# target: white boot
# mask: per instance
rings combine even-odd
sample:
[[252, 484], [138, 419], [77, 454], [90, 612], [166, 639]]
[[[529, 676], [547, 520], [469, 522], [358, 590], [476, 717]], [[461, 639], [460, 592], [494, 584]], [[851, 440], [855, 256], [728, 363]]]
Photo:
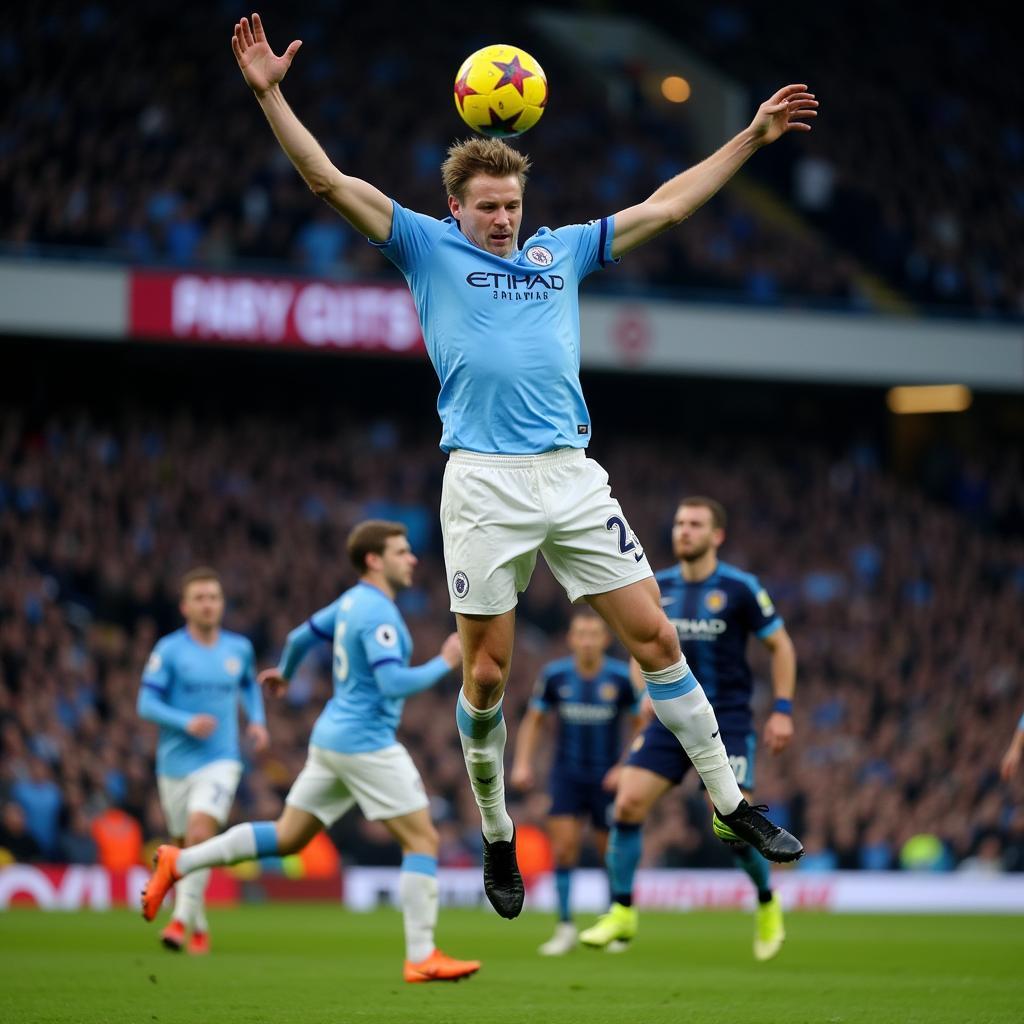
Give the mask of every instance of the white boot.
[[565, 955], [572, 951], [577, 945], [577, 928], [570, 922], [559, 922], [556, 926], [553, 936], [538, 948], [538, 954], [545, 956], [560, 956]]

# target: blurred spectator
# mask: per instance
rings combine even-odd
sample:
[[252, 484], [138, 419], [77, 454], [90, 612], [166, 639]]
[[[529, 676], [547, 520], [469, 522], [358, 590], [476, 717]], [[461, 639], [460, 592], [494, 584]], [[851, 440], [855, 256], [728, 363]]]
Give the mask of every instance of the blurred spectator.
[[62, 803], [61, 791], [54, 781], [52, 772], [48, 764], [38, 756], [29, 761], [29, 777], [17, 780], [11, 788], [11, 795], [24, 811], [27, 830], [34, 839], [45, 857], [56, 858], [59, 851], [59, 821]]
[[14, 801], [9, 801], [0, 807], [0, 865], [9, 860], [32, 863], [42, 859], [42, 849], [27, 828], [25, 813], [20, 804]]
[[119, 808], [112, 807], [105, 810], [94, 819], [91, 829], [98, 854], [99, 863], [111, 871], [125, 871], [142, 862], [143, 835], [141, 826], [135, 818]]

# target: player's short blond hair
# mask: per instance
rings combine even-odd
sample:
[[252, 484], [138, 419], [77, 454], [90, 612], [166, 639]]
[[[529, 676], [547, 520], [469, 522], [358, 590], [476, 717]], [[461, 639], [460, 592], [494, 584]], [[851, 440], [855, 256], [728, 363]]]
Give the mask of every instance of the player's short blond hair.
[[179, 592], [182, 599], [185, 598], [187, 590], [191, 584], [199, 582], [214, 582], [223, 589], [222, 582], [218, 573], [212, 568], [208, 566], [201, 566], [191, 569], [182, 576], [179, 587]]
[[524, 190], [531, 165], [530, 159], [499, 139], [491, 138], [471, 138], [452, 145], [448, 150], [448, 155], [441, 168], [444, 187], [448, 195], [453, 196], [461, 203], [465, 201], [466, 186], [473, 177], [480, 175], [502, 178], [515, 175], [518, 179], [522, 190]]

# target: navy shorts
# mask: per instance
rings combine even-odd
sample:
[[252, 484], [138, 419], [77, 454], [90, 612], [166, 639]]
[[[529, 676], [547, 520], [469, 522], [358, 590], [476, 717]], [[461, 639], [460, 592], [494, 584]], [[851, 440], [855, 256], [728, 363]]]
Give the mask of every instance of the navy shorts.
[[611, 816], [611, 808], [615, 794], [602, 789], [602, 779], [575, 779], [570, 776], [559, 775], [556, 770], [550, 778], [549, 791], [552, 799], [549, 816], [564, 815], [578, 817], [588, 817], [596, 830], [608, 830]]
[[[692, 764], [674, 734], [655, 717], [633, 743], [626, 765], [646, 769], [659, 775], [677, 785], [691, 768]], [[722, 738], [739, 787], [749, 792], [754, 790], [756, 737], [753, 732], [727, 732], [723, 730]]]

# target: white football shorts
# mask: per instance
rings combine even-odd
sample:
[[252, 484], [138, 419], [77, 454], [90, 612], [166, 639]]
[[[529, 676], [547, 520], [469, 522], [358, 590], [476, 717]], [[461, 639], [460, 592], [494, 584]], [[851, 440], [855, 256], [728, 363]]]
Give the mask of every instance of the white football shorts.
[[186, 834], [188, 818], [193, 813], [203, 813], [215, 819], [221, 827], [226, 823], [242, 773], [242, 765], [238, 760], [222, 759], [208, 764], [186, 776], [177, 778], [161, 775], [157, 777], [159, 795], [169, 833], [172, 837], [183, 838]]
[[612, 497], [606, 471], [582, 449], [568, 448], [538, 455], [516, 456], [489, 455], [453, 450], [445, 470], [441, 502], [441, 523], [452, 612], [495, 616], [512, 609], [530, 580], [539, 550], [572, 603], [587, 596], [615, 590], [653, 575], [642, 547], [630, 529], [618, 501]]
[[314, 815], [328, 828], [356, 804], [368, 820], [386, 820], [404, 815], [430, 806], [420, 775], [403, 744], [397, 744], [371, 752], [344, 754], [311, 745], [303, 768], [286, 797], [286, 803]]

